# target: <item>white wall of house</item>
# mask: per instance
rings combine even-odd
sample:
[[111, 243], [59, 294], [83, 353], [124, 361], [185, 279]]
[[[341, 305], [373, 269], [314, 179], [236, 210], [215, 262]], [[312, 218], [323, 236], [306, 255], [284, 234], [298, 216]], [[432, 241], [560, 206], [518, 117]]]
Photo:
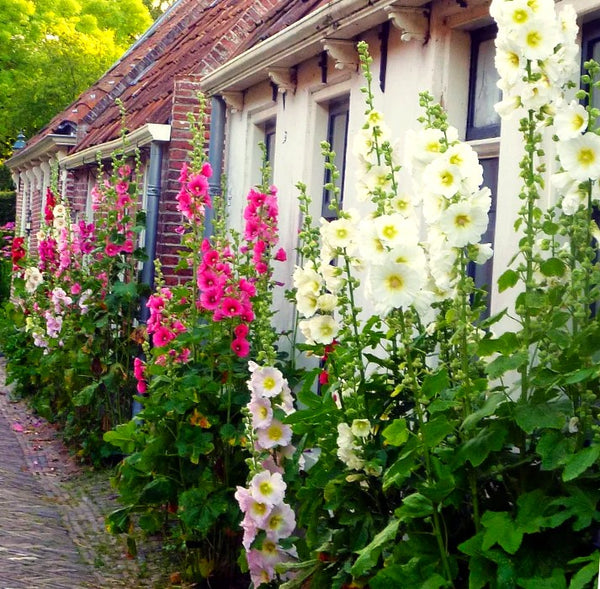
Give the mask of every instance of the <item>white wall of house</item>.
[[[296, 246], [296, 235], [299, 222], [295, 184], [299, 181], [306, 183], [314, 200], [314, 216], [319, 218], [323, 176], [323, 161], [318, 143], [327, 137], [327, 107], [331, 100], [343, 95], [350, 96], [349, 129], [344, 200], [344, 208], [366, 209], [356, 198], [355, 179], [356, 160], [352, 152], [352, 137], [363, 123], [364, 102], [360, 89], [365, 82], [358, 68], [336, 69], [333, 58], [328, 59], [327, 83], [322, 83], [318, 55], [300, 62], [295, 66], [296, 84], [294, 89], [278, 94], [274, 102], [272, 86], [266, 77], [244, 91], [242, 110], [229, 111], [227, 132], [228, 142], [227, 166], [228, 188], [233, 224], [240, 227], [245, 194], [249, 186], [257, 182], [260, 159], [256, 144], [263, 138], [262, 127], [265, 121], [276, 117], [276, 147], [273, 179], [279, 190], [281, 243], [290, 254]], [[352, 40], [367, 40], [374, 60], [372, 66], [375, 102], [396, 137], [400, 138], [401, 150], [406, 149], [403, 139], [408, 130], [420, 128], [416, 118], [421, 114], [418, 104], [418, 92], [428, 89], [446, 109], [451, 123], [458, 128], [461, 138], [465, 137], [468, 110], [472, 31], [492, 23], [488, 13], [489, 2], [474, 0], [465, 9], [454, 0], [442, 0], [431, 5], [428, 40], [424, 43], [419, 40], [402, 40], [402, 31], [391, 26], [388, 47], [385, 93], [379, 89], [380, 51], [379, 26], [360, 32]], [[492, 314], [512, 305], [515, 294], [512, 289], [500, 294], [494, 284], [506, 269], [516, 250], [519, 237], [513, 229], [520, 204], [519, 162], [523, 153], [517, 118], [502, 123], [500, 136], [473, 142], [481, 157], [499, 157], [491, 310]], [[573, 3], [581, 18], [588, 20], [600, 16], [600, 0], [581, 0]], [[292, 326], [292, 308], [284, 307], [278, 318], [281, 326]], [[295, 259], [291, 254], [290, 259], [277, 275], [282, 278], [291, 276]], [[549, 168], [551, 174], [554, 145], [548, 136], [547, 148]], [[545, 205], [552, 199], [549, 187], [540, 204]], [[500, 328], [510, 326], [507, 321]]]

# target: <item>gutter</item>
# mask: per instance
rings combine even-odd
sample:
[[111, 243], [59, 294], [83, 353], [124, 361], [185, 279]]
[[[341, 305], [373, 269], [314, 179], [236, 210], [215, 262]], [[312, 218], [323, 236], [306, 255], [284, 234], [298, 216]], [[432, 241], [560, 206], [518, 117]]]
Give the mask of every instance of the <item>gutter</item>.
[[359, 34], [384, 22], [391, 18], [389, 10], [413, 9], [428, 5], [428, 0], [381, 0], [373, 2], [366, 0], [333, 0], [303, 18], [230, 60], [225, 64], [206, 74], [201, 83], [203, 91], [210, 95], [219, 94], [225, 91], [242, 91], [269, 77], [267, 71], [270, 66], [291, 67], [323, 51], [322, 39], [350, 40]]
[[25, 166], [35, 160], [56, 152], [63, 148], [75, 146], [77, 139], [75, 135], [48, 134], [30, 147], [26, 147], [3, 162], [12, 170]]
[[120, 138], [96, 146], [92, 146], [81, 151], [77, 151], [59, 160], [61, 168], [66, 169], [73, 169], [97, 162], [99, 158], [102, 160], [109, 159], [115, 150], [123, 149], [126, 155], [131, 154], [138, 148], [156, 142], [166, 143], [170, 141], [171, 131], [171, 126], [164, 124], [149, 123], [126, 135], [124, 140]]

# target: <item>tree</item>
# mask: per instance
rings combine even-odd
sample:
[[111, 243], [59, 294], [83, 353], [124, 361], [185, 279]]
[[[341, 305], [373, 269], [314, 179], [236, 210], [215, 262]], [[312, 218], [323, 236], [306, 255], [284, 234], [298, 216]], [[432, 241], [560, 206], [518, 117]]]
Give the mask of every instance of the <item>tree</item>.
[[57, 113], [75, 100], [77, 96], [107, 70], [152, 22], [149, 11], [143, 0], [0, 0], [0, 162], [10, 154], [12, 144], [20, 129], [29, 137], [36, 133]]

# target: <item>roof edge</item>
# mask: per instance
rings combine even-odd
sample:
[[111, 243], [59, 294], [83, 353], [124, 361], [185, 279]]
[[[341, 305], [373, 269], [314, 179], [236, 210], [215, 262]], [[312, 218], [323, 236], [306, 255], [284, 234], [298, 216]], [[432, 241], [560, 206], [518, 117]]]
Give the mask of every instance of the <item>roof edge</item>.
[[30, 147], [26, 147], [3, 162], [12, 170], [16, 170], [25, 166], [29, 163], [43, 158], [52, 156], [62, 148], [72, 147], [76, 144], [77, 138], [71, 135], [48, 134]]
[[154, 123], [148, 123], [126, 135], [124, 139], [120, 138], [98, 145], [92, 146], [78, 152], [77, 151], [62, 158], [59, 161], [61, 167], [67, 169], [75, 169], [85, 165], [95, 163], [99, 159], [104, 160], [109, 159], [115, 150], [123, 149], [125, 154], [131, 154], [138, 148], [153, 142], [165, 143], [170, 141], [171, 135], [171, 125]]
[[365, 30], [390, 19], [389, 15], [383, 10], [387, 7], [404, 8], [418, 8], [428, 4], [429, 0], [381, 0], [367, 3], [363, 0], [333, 0], [269, 38], [257, 44], [204, 76], [202, 83], [203, 91], [210, 95], [218, 94], [227, 90], [241, 91], [268, 77], [267, 70], [268, 66], [283, 65], [290, 67], [299, 62], [291, 63], [296, 56], [301, 56], [303, 60], [318, 54], [324, 49], [320, 43], [323, 38], [342, 39], [355, 37], [356, 27], [363, 25]]

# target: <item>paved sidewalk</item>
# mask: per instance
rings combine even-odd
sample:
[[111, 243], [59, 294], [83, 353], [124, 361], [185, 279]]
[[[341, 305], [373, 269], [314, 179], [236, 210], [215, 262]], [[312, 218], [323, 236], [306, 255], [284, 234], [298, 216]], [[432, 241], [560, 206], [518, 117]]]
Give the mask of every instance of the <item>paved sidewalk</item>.
[[13, 400], [4, 382], [4, 359], [0, 357], [0, 589], [68, 589], [165, 588], [172, 585], [166, 580], [168, 568], [163, 561], [159, 545], [152, 546], [135, 560], [128, 558], [124, 539], [113, 537], [105, 531], [104, 516], [119, 506], [108, 480], [109, 473], [92, 471], [79, 465], [67, 451], [53, 426], [31, 414], [24, 403]]

